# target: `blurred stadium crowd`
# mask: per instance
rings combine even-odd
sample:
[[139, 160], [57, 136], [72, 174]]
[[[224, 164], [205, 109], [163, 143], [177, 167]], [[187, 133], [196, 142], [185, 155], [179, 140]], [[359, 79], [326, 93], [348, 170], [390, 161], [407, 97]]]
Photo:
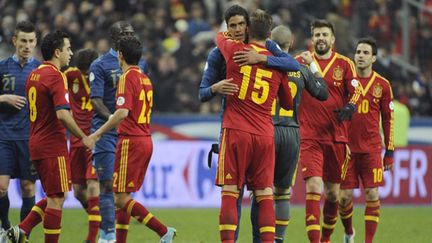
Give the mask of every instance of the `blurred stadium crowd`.
[[[223, 25], [223, 11], [235, 1], [221, 0], [92, 0], [87, 1], [69, 0], [0, 0], [0, 60], [12, 54], [14, 50], [11, 41], [16, 21], [29, 20], [35, 23], [40, 38], [50, 31], [57, 28], [67, 31], [71, 36], [72, 46], [75, 51], [83, 47], [94, 48], [100, 53], [106, 52], [110, 46], [107, 30], [112, 23], [119, 20], [128, 20], [134, 26], [136, 33], [145, 45], [145, 59], [149, 63], [155, 91], [154, 111], [159, 113], [164, 112], [213, 114], [219, 111], [220, 102], [216, 99], [201, 105], [197, 97], [198, 88], [208, 52], [213, 48], [215, 34]], [[391, 81], [396, 99], [407, 105], [414, 116], [432, 116], [432, 14], [415, 8], [409, 8], [409, 30], [410, 63], [420, 69], [415, 72], [404, 72], [398, 61], [402, 49], [401, 18], [402, 0], [289, 0], [245, 0], [236, 1], [251, 11], [259, 7], [273, 14], [275, 24], [284, 24], [289, 26], [295, 34], [294, 53], [310, 48], [310, 35], [309, 22], [315, 18], [325, 18], [335, 24], [337, 51], [352, 58], [355, 41], [358, 37], [370, 35], [376, 38], [380, 48], [378, 61], [375, 65], [376, 70]], [[432, 9], [432, 0], [419, 0], [425, 5]], [[41, 60], [40, 53], [35, 54]]]

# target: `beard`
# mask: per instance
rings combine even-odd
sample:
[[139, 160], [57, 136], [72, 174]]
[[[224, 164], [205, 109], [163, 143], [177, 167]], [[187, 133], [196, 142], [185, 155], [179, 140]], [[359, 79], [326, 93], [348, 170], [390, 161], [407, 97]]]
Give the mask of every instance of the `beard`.
[[324, 43], [325, 44], [324, 48], [320, 49], [318, 48], [319, 44], [320, 44], [322, 43], [318, 43], [316, 44], [315, 45], [315, 52], [319, 55], [323, 55], [329, 52], [330, 48], [330, 46], [328, 44]]

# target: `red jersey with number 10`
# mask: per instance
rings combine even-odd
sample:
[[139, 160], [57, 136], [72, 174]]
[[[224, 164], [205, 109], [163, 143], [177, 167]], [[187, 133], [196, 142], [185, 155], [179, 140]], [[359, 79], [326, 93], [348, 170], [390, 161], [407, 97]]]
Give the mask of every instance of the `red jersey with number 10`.
[[26, 86], [26, 92], [29, 105], [30, 131], [29, 145], [30, 149], [30, 156], [32, 160], [38, 160], [46, 158], [55, 157], [68, 154], [66, 139], [66, 130], [62, 124], [57, 118], [56, 111], [62, 109], [69, 109], [69, 101], [66, 77], [51, 63], [45, 62], [28, 75]]
[[[90, 135], [91, 124], [93, 113], [93, 108], [90, 99], [90, 88], [87, 77], [83, 75], [79, 69], [74, 67], [66, 69], [65, 74], [67, 78], [70, 98], [70, 104], [73, 116], [74, 119], [80, 128], [86, 135]], [[71, 146], [84, 146], [77, 137], [71, 135]]]
[[119, 136], [150, 136], [150, 119], [153, 103], [153, 90], [151, 80], [137, 67], [133, 66], [128, 69], [120, 78], [119, 84], [117, 88], [117, 94], [116, 109], [128, 109], [129, 111], [128, 115], [119, 126], [117, 131]]
[[246, 65], [241, 67], [233, 61], [233, 57], [234, 53], [247, 47], [252, 48], [261, 54], [272, 55], [265, 47], [257, 44], [247, 44], [229, 39], [223, 33], [219, 33], [216, 40], [217, 45], [224, 57], [226, 62], [226, 79], [233, 78], [232, 83], [237, 84], [240, 89], [239, 92], [233, 95], [228, 95], [226, 101], [226, 107], [224, 111], [222, 128], [236, 129], [258, 135], [273, 136], [273, 125], [271, 113], [273, 100], [278, 96], [282, 107], [288, 110], [292, 108], [293, 101], [288, 83], [288, 76], [283, 72], [260, 65]]
[[393, 140], [394, 138], [394, 121], [393, 112], [394, 106], [392, 101], [393, 99], [393, 95], [390, 83], [376, 72], [372, 72], [371, 77], [359, 78], [362, 95], [358, 104], [357, 110], [352, 119], [349, 135], [349, 144], [351, 151], [357, 153], [380, 152], [382, 149], [382, 139], [380, 133], [380, 117], [381, 115], [384, 135], [385, 147], [386, 150], [394, 150]]
[[[319, 101], [306, 92], [302, 95], [299, 114], [300, 128], [301, 139], [310, 139], [322, 141], [348, 142], [348, 121], [340, 122], [334, 110], [342, 108], [348, 103], [356, 104], [359, 98], [360, 94], [357, 77], [353, 62], [348, 58], [333, 51], [332, 54], [328, 59], [318, 59], [315, 53], [313, 56], [319, 70], [327, 84], [329, 95], [327, 101]], [[300, 62], [303, 61], [299, 57], [297, 60]]]

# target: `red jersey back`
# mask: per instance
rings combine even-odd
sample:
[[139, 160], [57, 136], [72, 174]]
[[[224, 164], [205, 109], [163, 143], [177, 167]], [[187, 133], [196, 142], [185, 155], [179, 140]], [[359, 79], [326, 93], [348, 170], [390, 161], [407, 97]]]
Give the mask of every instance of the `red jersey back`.
[[37, 160], [45, 158], [55, 157], [68, 154], [66, 139], [66, 130], [59, 120], [57, 119], [56, 110], [65, 109], [69, 109], [69, 100], [67, 86], [67, 81], [65, 75], [58, 70], [55, 66], [47, 62], [41, 65], [28, 76], [26, 84], [26, 92], [29, 105], [30, 131], [29, 145], [30, 149], [30, 155], [32, 160]]
[[[91, 124], [93, 113], [93, 109], [92, 104], [90, 100], [90, 88], [87, 77], [81, 73], [81, 71], [77, 68], [71, 67], [66, 70], [65, 73], [68, 83], [68, 87], [70, 98], [70, 105], [74, 119], [83, 132], [87, 135], [91, 134], [90, 133]], [[77, 137], [71, 135], [71, 146], [84, 146]]]
[[130, 110], [128, 115], [119, 126], [117, 131], [119, 136], [150, 136], [150, 119], [153, 103], [153, 88], [150, 79], [137, 67], [130, 67], [120, 78], [119, 84], [117, 87], [117, 96], [116, 109], [124, 108]]
[[386, 150], [394, 150], [393, 140], [394, 138], [393, 131], [394, 123], [393, 112], [394, 106], [392, 101], [393, 99], [393, 95], [390, 82], [374, 71], [369, 78], [359, 78], [361, 94], [356, 113], [354, 114], [349, 132], [349, 145], [352, 152], [361, 153], [376, 152], [380, 152], [382, 148], [382, 139], [380, 133], [380, 115], [382, 118], [382, 123], [384, 134]]
[[290, 90], [288, 84], [288, 76], [283, 72], [268, 68], [263, 65], [246, 65], [241, 67], [233, 61], [233, 56], [234, 52], [242, 50], [246, 47], [252, 48], [261, 54], [270, 55], [272, 54], [263, 46], [256, 44], [248, 44], [228, 39], [220, 32], [217, 37], [217, 45], [226, 60], [226, 78], [233, 78], [233, 83], [237, 84], [240, 89], [238, 94], [230, 95], [226, 97], [226, 106], [224, 111], [222, 127], [227, 128], [240, 130], [258, 135], [273, 136], [273, 126], [271, 112], [273, 100], [277, 97], [278, 93], [281, 101], [281, 105], [288, 109], [292, 109], [292, 99]]
[[[300, 125], [300, 133], [302, 139], [311, 139], [325, 141], [348, 142], [348, 122], [339, 122], [337, 115], [334, 111], [343, 107], [349, 102], [355, 105], [359, 97], [359, 93], [357, 77], [353, 62], [348, 58], [335, 52], [333, 52], [329, 59], [318, 59], [314, 53], [314, 58], [317, 64], [319, 70], [327, 83], [329, 94], [327, 101], [319, 101], [306, 92], [302, 96], [300, 107], [299, 117]], [[303, 61], [299, 58], [296, 58], [299, 62]]]

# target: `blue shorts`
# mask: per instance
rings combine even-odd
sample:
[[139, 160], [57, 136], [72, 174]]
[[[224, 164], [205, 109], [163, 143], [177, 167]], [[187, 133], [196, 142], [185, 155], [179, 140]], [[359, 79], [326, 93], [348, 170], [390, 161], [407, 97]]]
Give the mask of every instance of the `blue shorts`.
[[105, 135], [96, 143], [95, 148], [93, 152], [93, 166], [95, 167], [99, 182], [100, 181], [112, 180], [114, 171], [115, 155], [117, 139], [117, 136]]
[[38, 177], [37, 173], [30, 159], [28, 140], [20, 140], [14, 141], [0, 140], [0, 175], [8, 175], [12, 178], [18, 178], [33, 181], [37, 181]]

